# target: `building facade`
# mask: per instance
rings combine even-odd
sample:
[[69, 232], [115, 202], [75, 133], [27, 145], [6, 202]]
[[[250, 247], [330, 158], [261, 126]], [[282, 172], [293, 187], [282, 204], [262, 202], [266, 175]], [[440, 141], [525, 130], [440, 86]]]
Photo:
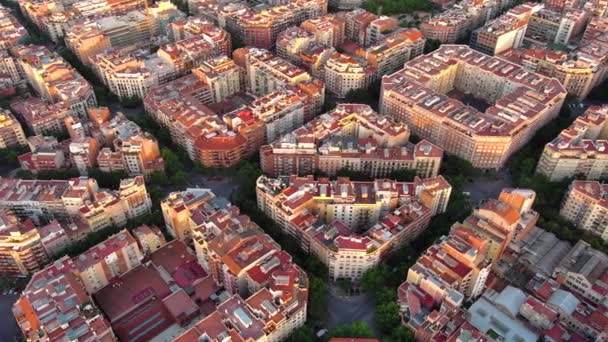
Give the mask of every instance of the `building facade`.
[[[380, 112], [406, 123], [413, 133], [454, 154], [469, 161], [477, 168], [496, 169], [502, 167], [511, 154], [529, 141], [534, 133], [558, 114], [567, 94], [563, 86], [556, 80], [532, 73], [501, 58], [491, 57], [461, 45], [443, 45], [433, 53], [418, 57], [406, 63], [404, 69], [383, 78]], [[482, 112], [448, 96], [454, 90], [464, 92], [469, 96], [495, 104]]]

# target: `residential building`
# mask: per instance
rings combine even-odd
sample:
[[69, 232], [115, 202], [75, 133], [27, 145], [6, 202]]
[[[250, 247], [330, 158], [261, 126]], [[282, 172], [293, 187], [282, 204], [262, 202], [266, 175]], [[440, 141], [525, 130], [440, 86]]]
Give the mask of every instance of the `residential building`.
[[380, 78], [384, 75], [387, 75], [400, 69], [405, 62], [423, 54], [425, 43], [426, 41], [420, 31], [414, 28], [410, 28], [406, 30], [391, 34], [379, 40], [378, 42], [366, 49], [361, 48], [357, 50], [356, 54], [360, 57], [365, 59], [376, 72], [376, 77]]
[[29, 219], [22, 221], [16, 216], [8, 211], [2, 210], [0, 214], [0, 274], [4, 277], [27, 276], [42, 268], [42, 266], [48, 262], [49, 258], [41, 242], [41, 238], [33, 222]]
[[244, 90], [244, 86], [243, 82], [244, 76], [244, 72], [233, 60], [226, 56], [221, 56], [203, 62], [199, 67], [192, 70], [192, 73], [205, 83], [208, 88], [208, 96], [205, 96], [202, 102], [206, 104], [217, 103], [224, 101], [228, 97]]
[[567, 128], [562, 131], [556, 138], [545, 146], [536, 168], [537, 173], [544, 175], [552, 181], [556, 181], [579, 175], [587, 179], [596, 180], [604, 178], [608, 175], [608, 106], [591, 106]]
[[24, 100], [13, 102], [11, 105], [12, 110], [23, 120], [31, 133], [38, 135], [65, 132], [66, 130], [64, 120], [70, 116], [70, 109], [63, 103], [58, 103], [52, 104], [36, 97], [31, 97]]
[[259, 96], [263, 96], [269, 93], [283, 88], [288, 85], [294, 86], [302, 82], [312, 81], [311, 75], [301, 68], [294, 65], [285, 60], [275, 56], [267, 50], [252, 48], [242, 48], [234, 51], [233, 57], [237, 65], [245, 69], [246, 75], [246, 79], [245, 84], [247, 91]]
[[555, 44], [568, 45], [572, 37], [578, 36], [582, 33], [589, 18], [589, 14], [583, 10], [577, 9], [572, 9], [562, 13], [554, 12], [550, 10], [543, 9], [532, 14], [529, 20], [526, 36], [527, 41], [539, 44]]
[[4, 178], [0, 180], [0, 188], [3, 192], [0, 198], [0, 209], [12, 210], [19, 218], [31, 218], [34, 223], [39, 224], [42, 222], [47, 222], [53, 219], [66, 220], [70, 217], [77, 217], [79, 208], [83, 205], [84, 201], [91, 198], [92, 194], [97, 191], [97, 185], [95, 181], [87, 178], [67, 180], [27, 180]]
[[568, 254], [563, 259], [553, 272], [553, 276], [559, 284], [565, 285], [572, 292], [597, 305], [601, 305], [606, 306], [608, 299], [606, 292], [608, 288], [607, 284], [603, 280], [607, 275], [608, 270], [606, 266], [608, 262], [608, 256], [605, 254], [593, 248], [585, 241], [579, 240]]
[[57, 2], [59, 1], [45, 2], [18, 1], [22, 12], [35, 25], [43, 32], [47, 34], [53, 42], [57, 43], [65, 37], [65, 32], [72, 26], [85, 20], [109, 16], [123, 15], [135, 10], [143, 10], [145, 6], [140, 1], [136, 0], [106, 1], [108, 0], [86, 0], [77, 2], [73, 1]]
[[133, 229], [132, 233], [134, 237], [137, 241], [143, 254], [148, 254], [153, 253], [167, 243], [164, 236], [158, 227], [154, 226], [149, 226], [144, 224], [140, 226]]
[[97, 164], [97, 159], [99, 152], [99, 144], [94, 138], [88, 137], [79, 138], [72, 140], [69, 146], [70, 156], [73, 165], [74, 165], [81, 175], [88, 175], [88, 169], [95, 167]]
[[4, 95], [9, 95], [15, 92], [17, 87], [21, 88], [25, 86], [25, 81], [22, 74], [19, 69], [19, 64], [16, 58], [10, 54], [9, 50], [0, 50], [0, 93]]
[[[188, 189], [183, 192], [169, 195], [174, 199], [189, 199], [186, 203], [179, 201], [167, 202], [165, 209], [172, 208], [176, 210], [162, 212], [176, 214], [185, 219], [183, 227], [188, 233], [181, 236], [191, 239], [194, 245], [198, 262], [215, 282], [222, 285], [232, 297], [218, 306], [216, 310], [182, 335], [177, 341], [183, 341], [215, 333], [200, 326], [211, 323], [224, 325], [223, 320], [214, 318], [218, 315], [225, 315], [226, 322], [230, 321], [233, 313], [240, 315], [250, 311], [251, 306], [243, 306], [241, 310], [235, 308], [225, 311], [226, 305], [234, 301], [248, 302], [258, 312], [267, 312], [273, 310], [284, 313], [285, 317], [272, 323], [267, 321], [268, 314], [256, 315], [256, 326], [240, 325], [238, 330], [243, 337], [248, 338], [256, 334], [254, 338], [264, 340], [267, 335], [270, 341], [283, 339], [294, 329], [302, 325], [306, 319], [307, 297], [306, 274], [293, 262], [288, 254], [280, 250], [280, 246], [261, 230], [255, 223], [224, 199], [216, 197], [209, 189]], [[166, 222], [175, 222], [180, 218], [169, 215], [165, 216]], [[265, 329], [269, 324], [275, 328]], [[268, 304], [258, 305], [267, 300]], [[240, 320], [233, 324], [242, 324]]]
[[20, 44], [22, 39], [23, 39], [29, 35], [27, 31], [18, 21], [11, 13], [8, 9], [1, 5], [0, 6], [0, 50], [8, 49], [16, 45]]
[[[209, 100], [209, 86], [202, 77], [198, 77], [195, 73], [154, 89], [145, 99], [144, 104], [146, 110], [159, 124], [168, 128], [174, 142], [185, 149], [192, 160], [199, 160], [207, 167], [227, 167], [235, 165], [244, 158], [253, 154], [265, 141], [265, 134], [272, 138], [290, 127], [296, 127], [300, 124], [311, 119], [320, 109], [324, 100], [324, 84], [319, 81], [297, 83], [295, 87], [285, 84], [248, 105], [220, 117], [202, 103]], [[277, 113], [292, 113], [293, 115], [278, 118]]]
[[[466, 322], [470, 324], [482, 334], [488, 333], [486, 326], [480, 326], [479, 321], [485, 317], [475, 318], [476, 313], [464, 315], [461, 308], [466, 299], [473, 300], [486, 293], [472, 305], [483, 302], [491, 292], [486, 289], [486, 283], [490, 277], [490, 269], [502, 256], [504, 251], [511, 241], [524, 239], [535, 226], [539, 214], [531, 209], [536, 194], [528, 189], [504, 189], [497, 200], [490, 200], [485, 203], [461, 224], [457, 223], [453, 225], [448, 236], [443, 237], [423, 253], [408, 271], [407, 280], [398, 288], [398, 298], [401, 316], [404, 323], [416, 331], [417, 338], [426, 339], [441, 333], [442, 326], [430, 327], [440, 313], [450, 316], [456, 326], [445, 332], [448, 336], [458, 333], [454, 329]], [[514, 304], [515, 310], [510, 317], [516, 318], [520, 305]], [[510, 329], [504, 329], [497, 333], [504, 335]]]
[[83, 204], [79, 209], [80, 220], [93, 231], [96, 231], [113, 226], [118, 227], [126, 225], [128, 221], [135, 219], [151, 212], [152, 203], [150, 197], [146, 189], [143, 176], [137, 176], [133, 178], [120, 180], [119, 190], [113, 192], [103, 191], [96, 193], [92, 200], [85, 200]]
[[67, 169], [70, 165], [70, 159], [65, 157], [69, 155], [69, 139], [60, 144], [55, 137], [37, 135], [29, 137], [27, 141], [31, 151], [19, 156], [18, 159], [21, 169], [31, 172], [35, 174], [40, 171], [51, 170], [58, 170]]
[[22, 128], [20, 124], [11, 112], [8, 110], [0, 108], [0, 148], [3, 149], [19, 146], [25, 146], [27, 142]]
[[367, 61], [340, 53], [336, 52], [326, 61], [324, 68], [324, 79], [328, 91], [338, 98], [345, 98], [350, 91], [360, 89], [365, 89], [372, 82], [376, 79], [377, 72], [375, 68], [371, 67]]
[[97, 101], [92, 86], [68, 63], [56, 53], [49, 51], [46, 47], [38, 45], [32, 45], [24, 46], [20, 45], [11, 49], [12, 55], [19, 60], [19, 67], [25, 76], [25, 79], [41, 98], [54, 104], [63, 103], [69, 108], [72, 115], [82, 117], [86, 116], [86, 109], [97, 106]]
[[568, 191], [563, 200], [560, 210], [560, 215], [568, 221], [572, 223], [578, 228], [600, 237], [604, 240], [608, 240], [608, 184], [602, 184], [596, 181], [592, 181], [574, 180], [570, 186]]
[[605, 240], [608, 240], [608, 184], [602, 184], [596, 181], [592, 181], [574, 180], [564, 198], [559, 213], [561, 217], [574, 224], [577, 228], [582, 229], [600, 237]]
[[606, 76], [607, 68], [603, 60], [580, 51], [569, 53], [557, 50], [534, 48], [520, 48], [505, 51], [500, 56], [514, 63], [521, 65], [528, 70], [559, 80], [570, 94], [580, 99], [584, 99], [589, 94], [591, 90], [602, 82]]
[[210, 44], [209, 49], [216, 50], [212, 53], [218, 56], [229, 56], [232, 51], [231, 35], [223, 29], [217, 26], [214, 22], [201, 17], [192, 16], [192, 17], [176, 19], [170, 25], [170, 35], [174, 42], [195, 37], [201, 37]]
[[347, 12], [341, 14], [345, 21], [345, 39], [354, 42], [359, 45], [365, 47], [367, 38], [366, 40], [367, 29], [371, 22], [379, 18], [377, 15], [368, 12], [361, 8], [357, 8]]
[[165, 82], [173, 77], [177, 75], [175, 70], [171, 65], [164, 63], [158, 58], [146, 50], [113, 49], [95, 55], [90, 58], [94, 71], [112, 93], [117, 95], [120, 99], [126, 99], [130, 98], [143, 99], [149, 90], [153, 87]]
[[300, 28], [314, 35], [315, 39], [315, 42], [331, 47], [338, 47], [344, 42], [345, 36], [345, 20], [341, 16], [334, 14], [328, 14], [326, 15], [312, 18], [305, 21], [300, 24]]
[[140, 10], [135, 10], [123, 15], [111, 16], [88, 20], [70, 27], [65, 33], [65, 41], [66, 45], [79, 59], [83, 64], [88, 65], [94, 64], [91, 58], [109, 48], [119, 48], [142, 44], [145, 45], [150, 43], [153, 33], [153, 23], [145, 12]]
[[426, 39], [438, 40], [444, 44], [453, 44], [468, 36], [469, 33], [485, 24], [487, 20], [497, 15], [500, 9], [504, 9], [509, 1], [464, 1], [455, 6], [448, 9], [423, 21], [420, 25], [420, 29]]
[[[413, 266], [408, 269], [407, 282], [419, 287], [423, 291], [427, 292], [437, 303], [446, 300], [451, 301], [458, 305], [462, 303], [465, 298], [477, 298], [485, 289], [485, 284], [490, 271], [490, 264], [485, 255], [487, 248], [487, 241], [475, 235], [462, 237], [454, 235], [441, 238], [440, 242], [431, 246], [421, 255]], [[470, 243], [466, 238], [471, 239]]]
[[177, 239], [182, 240], [188, 240], [192, 237], [192, 233], [190, 225], [190, 211], [199, 206], [213, 199], [215, 196], [209, 189], [197, 189], [191, 188], [181, 192], [176, 192], [170, 193], [168, 197], [161, 202], [161, 207], [168, 234]]
[[[220, 32], [210, 32], [210, 34], [202, 33], [183, 39], [171, 44], [161, 46], [157, 53], [159, 59], [164, 63], [170, 65], [176, 74], [181, 76], [189, 73], [191, 69], [197, 67], [206, 61], [216, 57], [229, 55], [231, 48], [230, 36], [223, 30], [216, 28]], [[213, 34], [216, 36], [209, 36]]]
[[[133, 122], [129, 120], [121, 113], [117, 113], [114, 117], [110, 118], [110, 112], [108, 108], [103, 107], [94, 109], [89, 111], [89, 117], [95, 124], [93, 131], [98, 140], [102, 140], [106, 146], [112, 147], [105, 147], [100, 150], [96, 161], [99, 169], [105, 172], [120, 171], [124, 171], [131, 176], [135, 176], [142, 175], [146, 176], [156, 171], [164, 172], [164, 163], [157, 140], [151, 134], [144, 131]], [[96, 115], [101, 113], [101, 117]]]
[[387, 117], [381, 117], [367, 105], [339, 104], [335, 109], [282, 136], [277, 140], [260, 148], [260, 164], [264, 173], [272, 177], [283, 175], [305, 175], [319, 171], [329, 176], [333, 176], [341, 169], [363, 172], [374, 178], [388, 177], [392, 171], [400, 169], [413, 169], [420, 177], [429, 178], [437, 176], [443, 154], [441, 149], [425, 141], [414, 144], [408, 143], [409, 130], [406, 126]]
[[248, 8], [227, 13], [223, 20], [225, 23], [225, 29], [231, 33], [233, 39], [240, 42], [245, 46], [250, 46], [263, 49], [270, 49], [274, 47], [278, 34], [290, 26], [298, 25], [305, 20], [321, 16], [327, 14], [327, 0], [297, 0], [258, 11]]
[[[79, 280], [75, 261], [65, 256], [33, 275], [31, 279], [12, 309], [18, 325], [26, 339], [37, 340], [59, 341], [65, 339], [117, 341], [108, 321], [104, 317], [100, 311], [92, 304], [92, 300]], [[45, 303], [45, 305], [36, 305], [40, 303]]]
[[[412, 132], [445, 150], [471, 162], [474, 167], [485, 169], [500, 169], [511, 155], [529, 141], [535, 132], [558, 115], [567, 93], [563, 86], [556, 80], [534, 73], [498, 57], [491, 57], [463, 45], [442, 45], [438, 50], [406, 62], [404, 69], [383, 78], [380, 112], [407, 124]], [[494, 104], [482, 112], [451, 97], [460, 93]]]
[[294, 64], [301, 64], [300, 53], [305, 52], [316, 42], [316, 35], [298, 26], [292, 26], [283, 31], [277, 36], [276, 45], [276, 52], [277, 56]]
[[78, 273], [83, 286], [88, 293], [93, 293], [110, 283], [110, 280], [132, 269], [140, 264], [143, 256], [137, 242], [127, 230], [123, 230], [100, 243], [92, 247], [77, 257], [73, 258], [74, 265]]
[[[263, 143], [276, 140], [282, 135], [292, 131], [312, 118], [316, 113], [307, 94], [294, 87], [293, 89], [277, 90], [272, 92], [255, 100], [231, 113], [226, 114], [226, 118], [237, 117], [242, 112], [249, 112], [249, 115], [264, 123], [264, 136]], [[239, 126], [236, 120], [231, 120], [229, 126], [234, 132]]]
[[492, 56], [500, 54], [505, 51], [512, 48], [519, 48], [523, 43], [524, 39], [531, 16], [542, 9], [542, 5], [532, 6], [529, 3], [515, 7], [504, 14], [472, 32], [470, 42], [470, 46], [474, 49]]
[[398, 20], [394, 18], [385, 16], [381, 16], [376, 18], [369, 23], [365, 29], [365, 39], [362, 43], [363, 46], [368, 47], [379, 43], [383, 39], [390, 35], [402, 30], [399, 26]]
[[330, 278], [334, 280], [341, 278], [359, 279], [365, 271], [377, 265], [389, 254], [421, 233], [427, 226], [432, 216], [445, 210], [452, 188], [441, 176], [424, 180], [416, 177], [412, 183], [403, 183], [385, 179], [368, 182], [355, 182], [345, 178], [339, 178], [334, 182], [325, 177], [315, 180], [313, 176], [301, 177], [294, 176], [272, 179], [262, 176], [258, 179], [256, 188], [258, 208], [270, 217], [288, 234], [297, 240], [304, 250], [315, 255], [328, 266]]

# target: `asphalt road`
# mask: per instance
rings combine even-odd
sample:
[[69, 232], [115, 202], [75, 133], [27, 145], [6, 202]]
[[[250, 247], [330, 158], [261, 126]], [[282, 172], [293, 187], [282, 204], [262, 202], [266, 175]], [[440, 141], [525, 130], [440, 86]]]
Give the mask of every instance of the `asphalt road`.
[[4, 317], [0, 321], [0, 341], [5, 342], [9, 342], [14, 341], [16, 336], [19, 329], [13, 315], [11, 310], [12, 306], [16, 301], [18, 297], [17, 295], [0, 295], [0, 317]]
[[499, 174], [477, 176], [472, 182], [465, 183], [462, 190], [470, 193], [470, 202], [473, 206], [478, 205], [480, 201], [483, 201], [488, 199], [497, 198], [503, 188], [513, 187], [512, 179], [510, 174], [506, 170], [502, 170]]
[[343, 292], [338, 289], [330, 287], [327, 296], [326, 305], [328, 312], [325, 328], [331, 331], [331, 329], [337, 326], [351, 323], [357, 321], [365, 321], [378, 337], [378, 332], [375, 323], [375, 306], [373, 300], [368, 295], [364, 294], [353, 296], [342, 296], [336, 293]]

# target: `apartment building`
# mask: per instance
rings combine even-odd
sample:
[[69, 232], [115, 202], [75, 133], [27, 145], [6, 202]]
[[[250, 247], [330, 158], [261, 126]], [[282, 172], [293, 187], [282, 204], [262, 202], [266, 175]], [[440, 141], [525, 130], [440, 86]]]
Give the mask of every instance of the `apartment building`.
[[391, 172], [400, 169], [414, 169], [421, 178], [429, 178], [437, 176], [443, 154], [441, 149], [425, 141], [415, 144], [408, 144], [409, 130], [406, 126], [387, 117], [381, 117], [367, 105], [339, 104], [335, 109], [282, 136], [277, 140], [260, 148], [260, 159], [261, 167], [265, 174], [274, 177], [293, 174], [302, 175], [311, 174], [318, 170], [331, 177], [344, 168], [365, 173], [375, 178], [387, 177]]
[[553, 272], [553, 276], [559, 284], [567, 286], [569, 290], [597, 305], [601, 305], [606, 306], [607, 297], [606, 296], [607, 285], [603, 280], [607, 274], [606, 264], [608, 261], [607, 255], [593, 248], [585, 241], [579, 240], [566, 256], [562, 260]]
[[67, 147], [65, 142], [61, 144], [53, 137], [36, 135], [28, 138], [27, 142], [31, 151], [17, 157], [20, 164], [21, 169], [31, 172], [35, 174], [40, 171], [47, 170], [59, 170], [64, 169], [70, 166], [69, 158], [67, 158], [69, 146], [69, 140]]
[[[312, 118], [316, 113], [311, 101], [306, 93], [300, 91], [296, 88], [290, 89], [278, 90], [261, 97], [231, 113], [227, 113], [225, 117], [234, 117], [243, 112], [247, 112], [252, 116], [263, 122], [264, 136], [262, 143], [276, 140], [281, 136], [299, 127]], [[230, 128], [236, 131], [240, 124], [235, 120], [230, 120]], [[261, 146], [256, 146], [255, 150]]]
[[[169, 128], [173, 141], [184, 148], [192, 160], [199, 160], [207, 167], [226, 167], [236, 165], [239, 161], [255, 152], [264, 142], [265, 134], [277, 135], [290, 127], [297, 127], [300, 123], [308, 120], [320, 110], [324, 100], [324, 86], [321, 81], [300, 82], [294, 88], [286, 84], [279, 90], [273, 91], [238, 110], [220, 117], [202, 103], [209, 100], [209, 85], [195, 73], [154, 89], [146, 98], [144, 104], [147, 112], [160, 124]], [[280, 117], [276, 115], [280, 113], [294, 112], [294, 116]], [[298, 112], [304, 119], [290, 124], [290, 118], [298, 118]]]
[[128, 220], [132, 220], [147, 214], [151, 212], [152, 204], [150, 196], [147, 192], [143, 176], [135, 176], [137, 177], [126, 179], [121, 179], [118, 191], [103, 191], [97, 192], [92, 200], [86, 200], [79, 210], [79, 214], [81, 221], [85, 223], [92, 231], [96, 231], [113, 226], [120, 227], [126, 225]]
[[144, 225], [137, 227], [132, 230], [132, 234], [137, 241], [141, 249], [142, 253], [147, 255], [153, 253], [166, 244], [166, 240], [163, 234], [159, 228], [155, 226], [149, 226], [145, 224]]
[[345, 39], [357, 43], [358, 45], [365, 46], [365, 35], [367, 32], [367, 28], [372, 21], [378, 19], [378, 16], [367, 11], [361, 8], [357, 8], [347, 12], [340, 13], [343, 17], [345, 21]]
[[158, 142], [154, 136], [144, 131], [136, 124], [128, 119], [121, 113], [112, 116], [109, 109], [105, 107], [100, 107], [89, 110], [90, 127], [86, 137], [92, 136], [104, 147], [100, 149], [95, 161], [99, 169], [105, 172], [124, 171], [131, 176], [148, 175], [156, 171], [164, 172], [164, 161], [161, 155]]
[[516, 7], [504, 14], [481, 27], [473, 31], [470, 40], [470, 46], [474, 49], [492, 56], [500, 54], [505, 51], [512, 48], [519, 48], [523, 43], [530, 19], [534, 14], [542, 9], [542, 5], [523, 4]]
[[290, 26], [298, 25], [306, 20], [327, 14], [327, 0], [298, 0], [275, 6], [259, 11], [247, 8], [228, 13], [222, 19], [225, 23], [225, 28], [232, 36], [235, 41], [239, 41], [245, 46], [250, 46], [263, 49], [270, 49], [274, 47], [278, 34]]
[[[501, 58], [488, 56], [463, 45], [443, 45], [433, 53], [418, 57], [406, 63], [404, 69], [383, 78], [380, 112], [407, 124], [412, 132], [445, 150], [471, 162], [474, 167], [485, 169], [498, 169], [503, 166], [509, 156], [530, 140], [534, 133], [558, 114], [567, 94], [564, 88], [558, 81], [526, 70]], [[482, 112], [453, 98], [454, 91], [494, 104]]]
[[65, 39], [65, 43], [84, 65], [93, 65], [91, 58], [100, 53], [112, 47], [109, 37], [103, 34], [97, 24], [91, 22], [87, 23], [81, 23], [74, 25], [71, 29], [66, 30]]
[[[245, 140], [242, 135], [229, 132], [221, 118], [202, 103], [202, 101], [209, 90], [208, 86], [195, 75], [189, 75], [152, 89], [144, 100], [144, 106], [146, 110], [157, 123], [169, 129], [173, 142], [182, 147], [192, 160], [200, 160], [200, 150], [195, 146], [210, 139], [215, 143], [207, 145], [209, 149], [218, 155], [217, 163], [205, 165], [229, 166], [241, 159], [244, 148]], [[225, 159], [219, 159], [220, 156], [232, 157]]]
[[365, 39], [363, 42], [363, 46], [368, 47], [379, 43], [383, 39], [392, 34], [402, 30], [399, 25], [399, 21], [394, 18], [385, 16], [381, 16], [371, 21], [367, 26], [365, 30]]
[[36, 97], [29, 98], [11, 103], [11, 108], [25, 123], [31, 133], [39, 135], [62, 132], [66, 131], [64, 120], [70, 116], [70, 111], [65, 103], [58, 103], [52, 104]]
[[287, 253], [280, 251], [280, 246], [267, 235], [252, 221], [246, 215], [240, 215], [239, 210], [224, 199], [216, 197], [209, 189], [188, 189], [181, 192], [172, 193], [162, 204], [165, 220], [172, 234], [177, 233], [176, 237], [187, 240], [192, 239], [198, 262], [215, 282], [222, 285], [229, 294], [245, 298], [250, 295], [255, 297], [259, 291], [268, 288], [273, 291], [280, 289], [289, 290], [289, 295], [282, 294], [274, 302], [287, 309], [298, 323], [302, 324], [306, 309], [306, 290], [295, 290], [295, 286], [303, 284], [305, 273], [292, 263], [291, 258]]
[[315, 39], [315, 42], [331, 47], [338, 47], [344, 42], [345, 36], [346, 22], [343, 17], [336, 14], [328, 14], [326, 15], [312, 18], [305, 21], [300, 24], [300, 28], [314, 35]]
[[[527, 189], [504, 189], [497, 200], [490, 200], [484, 204], [462, 223], [453, 225], [448, 236], [444, 236], [436, 243], [425, 251], [408, 271], [407, 280], [398, 288], [398, 301], [403, 322], [416, 331], [416, 335], [423, 334], [433, 335], [431, 330], [425, 330], [438, 313], [461, 307], [466, 299], [477, 299], [486, 289], [486, 284], [492, 265], [499, 259], [511, 240], [523, 238], [535, 225], [539, 215], [531, 209], [536, 193]], [[482, 328], [481, 333], [487, 333]]]
[[139, 265], [143, 257], [136, 240], [127, 230], [123, 230], [91, 248], [73, 259], [76, 268], [84, 287], [88, 293], [93, 293], [105, 286], [109, 284], [111, 279], [124, 273]]
[[536, 172], [545, 176], [554, 182], [579, 175], [587, 179], [596, 180], [604, 178], [608, 175], [608, 106], [591, 106], [567, 128], [562, 131], [556, 138], [545, 146], [536, 168]]
[[94, 138], [88, 137], [79, 138], [72, 140], [69, 146], [70, 156], [72, 163], [76, 168], [80, 174], [86, 176], [88, 173], [88, 169], [95, 167], [97, 164], [97, 159], [99, 151], [99, 144]]
[[[91, 299], [87, 294], [77, 275], [77, 268], [73, 260], [66, 256], [51, 264], [44, 269], [34, 274], [18, 300], [13, 306], [12, 310], [19, 327], [26, 338], [36, 340], [58, 341], [62, 339], [71, 339], [75, 336], [83, 340], [94, 339], [112, 341], [116, 340], [109, 323], [103, 316], [91, 303]], [[47, 304], [41, 306], [37, 304], [42, 302]]]
[[29, 219], [22, 221], [15, 215], [9, 211], [3, 210], [0, 214], [0, 274], [4, 277], [26, 276], [38, 270], [50, 260], [41, 242], [41, 238], [33, 222]]
[[145, 50], [139, 50], [133, 51], [116, 49], [112, 49], [105, 52], [97, 54], [91, 58], [93, 69], [98, 76], [108, 87], [111, 92], [122, 98], [134, 98], [143, 99], [149, 90], [154, 86], [161, 84], [161, 80], [165, 81], [176, 75], [176, 71], [171, 65], [164, 63], [158, 58]]
[[244, 72], [233, 60], [226, 56], [220, 56], [201, 63], [199, 67], [192, 70], [192, 73], [205, 83], [208, 89], [208, 95], [204, 96], [203, 103], [207, 104], [218, 103], [223, 101], [229, 97], [244, 90]]
[[[162, 62], [171, 66], [177, 75], [184, 75], [190, 72], [190, 70], [215, 57], [229, 55], [231, 48], [230, 36], [224, 31], [218, 32], [202, 33], [178, 41], [172, 44], [161, 46], [157, 53], [158, 56]], [[217, 36], [209, 36], [214, 33]]]
[[444, 44], [452, 44], [466, 37], [469, 33], [485, 24], [486, 20], [495, 16], [498, 9], [503, 6], [497, 5], [504, 1], [465, 1], [443, 12], [433, 16], [423, 21], [420, 25], [420, 29], [426, 39], [430, 39], [437, 40]]
[[376, 71], [376, 77], [380, 78], [384, 75], [387, 75], [400, 69], [405, 62], [423, 54], [426, 40], [418, 29], [410, 28], [409, 29], [388, 35], [380, 40], [375, 44], [366, 49], [360, 48], [356, 51], [356, 55], [364, 59], [368, 62], [370, 67]]
[[0, 148], [3, 149], [19, 146], [25, 146], [27, 142], [25, 136], [24, 132], [20, 124], [11, 112], [8, 110], [0, 108]]
[[487, 242], [478, 236], [473, 235], [464, 237], [458, 236], [443, 236], [439, 242], [428, 248], [408, 270], [406, 281], [410, 284], [417, 286], [423, 291], [429, 294], [436, 302], [449, 301], [456, 305], [461, 305], [466, 298], [476, 298], [483, 292], [487, 278], [490, 273], [490, 264], [486, 258]]
[[153, 28], [152, 23], [144, 11], [136, 10], [123, 15], [104, 17], [98, 19], [86, 21], [75, 25], [69, 28], [65, 33], [65, 41], [66, 45], [79, 59], [84, 65], [93, 65], [91, 58], [109, 48], [116, 48], [149, 44], [153, 33]]
[[364, 89], [368, 86], [376, 79], [377, 73], [376, 69], [371, 67], [369, 63], [361, 58], [355, 57], [336, 52], [326, 61], [323, 71], [324, 79], [328, 91], [338, 98], [345, 98], [348, 93], [352, 90], [360, 89]]
[[4, 178], [0, 180], [0, 187], [2, 190], [2, 196], [0, 196], [0, 209], [10, 210], [16, 214], [19, 218], [30, 218], [34, 223], [38, 224], [55, 219], [66, 221], [71, 217], [77, 217], [79, 208], [84, 204], [84, 201], [90, 199], [97, 190], [97, 185], [94, 180], [84, 178], [80, 179], [62, 180], [27, 180]]
[[97, 106], [97, 101], [92, 86], [68, 63], [57, 54], [40, 45], [21, 45], [11, 49], [11, 53], [19, 62], [19, 67], [25, 78], [29, 84], [41, 98], [53, 104], [64, 104], [69, 108], [72, 115], [82, 117], [86, 116], [86, 109]]
[[0, 50], [8, 49], [20, 43], [22, 39], [28, 36], [28, 32], [4, 6], [0, 5]]
[[73, 25], [83, 21], [89, 18], [97, 18], [105, 16], [122, 15], [134, 10], [144, 10], [144, 5], [140, 1], [134, 0], [109, 1], [105, 0], [85, 0], [76, 2], [72, 1], [58, 2], [60, 1], [42, 2], [19, 1], [20, 8], [22, 13], [43, 32], [47, 33], [53, 42], [58, 43], [64, 36], [66, 31]]
[[212, 44], [218, 52], [215, 54], [229, 56], [232, 50], [231, 36], [228, 32], [221, 28], [213, 21], [197, 16], [193, 16], [186, 18], [179, 18], [171, 22], [169, 28], [170, 32], [170, 36], [174, 42], [194, 37], [199, 36], [212, 43]]
[[297, 65], [301, 64], [300, 53], [305, 52], [316, 42], [316, 35], [298, 26], [292, 26], [283, 31], [277, 36], [276, 45], [276, 55], [281, 58]]
[[530, 17], [526, 34], [526, 40], [533, 43], [540, 44], [557, 44], [568, 45], [572, 37], [574, 37], [582, 33], [589, 18], [589, 14], [583, 10], [577, 9], [572, 9], [562, 13], [555, 12], [550, 10], [543, 9], [536, 12]]
[[560, 215], [568, 221], [572, 223], [578, 228], [600, 237], [604, 240], [608, 240], [608, 184], [603, 184], [597, 181], [592, 181], [574, 180], [570, 186], [568, 191], [563, 200], [560, 210]]
[[9, 50], [0, 50], [0, 92], [7, 95], [15, 91], [15, 87], [21, 87], [25, 86], [25, 81], [22, 74], [19, 69], [17, 59], [11, 55]]
[[245, 84], [247, 91], [259, 96], [263, 96], [269, 93], [283, 88], [288, 85], [294, 86], [302, 82], [312, 81], [311, 75], [301, 68], [296, 66], [281, 58], [274, 55], [266, 50], [254, 48], [242, 48], [234, 51], [233, 57], [236, 64], [245, 69], [246, 77]]
[[[227, 293], [232, 295], [228, 301], [219, 305], [215, 311], [178, 337], [176, 341], [184, 341], [201, 336], [211, 338], [216, 333], [203, 327], [209, 324], [219, 325], [230, 324], [234, 312], [236, 317], [256, 317], [255, 327], [238, 320], [231, 324], [240, 324], [238, 331], [240, 335], [257, 340], [279, 340], [304, 323], [306, 314], [307, 289], [305, 273], [293, 262], [288, 254], [280, 250], [280, 246], [267, 235], [252, 221], [246, 215], [240, 215], [239, 210], [224, 199], [218, 198], [207, 189], [188, 189], [183, 192], [169, 195], [189, 199], [185, 207], [182, 201], [171, 203], [175, 209], [173, 213], [188, 219], [183, 223], [188, 226], [195, 249], [198, 262], [213, 279], [224, 287]], [[251, 316], [251, 306], [264, 301], [269, 302], [260, 307], [263, 311], [274, 310], [285, 313], [285, 318], [275, 321], [272, 329], [264, 329], [269, 323], [264, 321], [267, 314]], [[236, 300], [244, 305], [225, 311], [226, 304]], [[164, 216], [171, 222], [175, 222], [176, 217]], [[217, 315], [226, 315], [224, 319], [216, 319]]]
[[179, 240], [187, 240], [191, 238], [193, 234], [190, 225], [190, 211], [199, 206], [212, 200], [215, 196], [209, 189], [200, 189], [190, 188], [183, 191], [170, 193], [168, 197], [161, 202], [161, 207], [168, 234]]
[[581, 51], [577, 51], [570, 53], [556, 50], [535, 48], [521, 48], [504, 51], [500, 56], [512, 62], [523, 66], [528, 70], [559, 80], [570, 94], [580, 99], [584, 99], [589, 94], [591, 90], [602, 82], [606, 76], [607, 67], [603, 61]]
[[298, 298], [286, 301], [290, 296], [285, 297], [277, 294], [282, 291], [273, 292], [276, 288], [285, 290], [302, 285], [306, 278], [290, 275], [283, 278], [286, 285], [278, 284], [282, 281], [276, 281], [277, 285], [271, 286], [270, 289], [263, 288], [245, 300], [236, 294], [218, 306], [216, 310], [174, 340], [182, 342], [190, 341], [194, 339], [206, 339], [212, 341], [218, 341], [226, 337], [233, 339], [249, 339], [255, 341], [276, 341], [285, 339], [293, 331], [305, 323], [306, 304], [302, 302], [306, 295], [303, 290], [296, 290]]
[[345, 178], [339, 178], [334, 182], [325, 177], [315, 180], [313, 176], [301, 177], [293, 176], [273, 179], [262, 176], [258, 179], [256, 188], [258, 207], [271, 218], [288, 234], [297, 240], [304, 250], [316, 255], [328, 266], [331, 279], [348, 278], [359, 279], [366, 270], [376, 265], [392, 251], [414, 238], [424, 230], [432, 216], [445, 210], [452, 188], [441, 176], [423, 180], [416, 177], [412, 183], [403, 183], [381, 178], [371, 182], [355, 182]]

